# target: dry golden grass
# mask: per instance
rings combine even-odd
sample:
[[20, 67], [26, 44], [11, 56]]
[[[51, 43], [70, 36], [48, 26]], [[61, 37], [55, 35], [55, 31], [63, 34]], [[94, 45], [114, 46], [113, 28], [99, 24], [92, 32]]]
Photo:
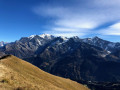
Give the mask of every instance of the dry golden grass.
[[68, 79], [66, 79], [52, 75], [43, 71], [31, 64], [20, 59], [16, 57], [11, 55], [12, 56], [9, 56], [4, 59], [0, 60], [0, 90], [89, 90], [88, 88], [76, 82], [72, 81]]

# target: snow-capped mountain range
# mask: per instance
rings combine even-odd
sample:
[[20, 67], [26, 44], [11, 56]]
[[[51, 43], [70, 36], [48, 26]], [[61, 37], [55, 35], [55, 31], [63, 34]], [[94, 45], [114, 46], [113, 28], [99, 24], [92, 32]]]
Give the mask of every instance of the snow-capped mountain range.
[[[77, 36], [73, 36], [75, 37], [70, 37], [77, 41], [85, 42], [85, 43], [99, 47], [109, 52], [110, 53], [116, 50], [119, 50], [120, 48], [120, 43], [118, 42], [116, 42], [116, 43], [104, 40], [96, 36], [92, 38], [86, 38], [82, 39]], [[37, 36], [38, 36], [43, 39], [50, 40], [56, 38], [57, 38], [57, 37], [49, 34], [44, 34], [40, 35], [32, 35], [29, 37], [28, 38], [32, 39], [36, 37]], [[70, 38], [65, 37], [61, 36], [59, 36], [59, 38], [63, 39], [63, 42], [65, 42], [69, 40]], [[41, 41], [38, 40], [39, 44]], [[57, 43], [59, 43], [58, 41]]]
[[[119, 50], [120, 48], [120, 43], [118, 42], [116, 43], [104, 40], [96, 36], [92, 38], [86, 38], [82, 39], [76, 36], [72, 37], [71, 38], [74, 38], [74, 41], [76, 38], [76, 41], [84, 42], [85, 43], [99, 47], [111, 53], [112, 52], [116, 50]], [[43, 34], [41, 35], [32, 35], [28, 37], [23, 37], [19, 40], [15, 41], [17, 42], [25, 40], [27, 42], [26, 40], [31, 41], [29, 40], [36, 39], [36, 43], [37, 41], [38, 45], [42, 45], [43, 43], [43, 46], [46, 41], [47, 39], [47, 41], [51, 40], [55, 38], [59, 38], [63, 39], [63, 42], [62, 43], [68, 41], [70, 38], [64, 37], [63, 36], [59, 36], [59, 37], [48, 34]], [[0, 47], [2, 47], [6, 45], [7, 44], [9, 43], [1, 41], [0, 43]], [[59, 42], [55, 42], [57, 43], [61, 44], [60, 43], [62, 42], [57, 41]], [[56, 43], [54, 42], [53, 42], [54, 44]]]
[[[52, 47], [53, 49], [53, 46], [56, 52], [60, 50], [60, 49], [63, 51], [60, 51], [65, 53], [70, 51], [71, 52], [75, 50], [78, 46], [79, 45], [80, 45], [80, 43], [85, 43], [82, 48], [86, 48], [87, 46], [92, 45], [89, 47], [94, 48], [95, 48], [99, 56], [105, 58], [105, 57], [109, 58], [114, 57], [112, 56], [107, 57], [109, 56], [108, 55], [114, 54], [112, 53], [117, 53], [117, 50], [119, 53], [120, 47], [120, 43], [115, 43], [104, 40], [98, 37], [88, 38], [82, 39], [77, 36], [76, 36], [69, 38], [61, 36], [55, 36], [48, 34], [44, 34], [40, 35], [32, 35], [28, 37], [22, 37], [21, 39], [11, 43], [6, 43], [2, 42], [1, 45], [0, 51], [2, 54], [0, 55], [7, 54], [12, 54], [18, 57], [23, 59], [26, 58], [33, 56], [35, 56], [42, 53], [45, 49], [48, 49]], [[119, 59], [118, 57], [120, 56], [119, 54], [117, 54], [117, 58], [114, 60]], [[71, 45], [72, 43], [70, 42], [74, 42], [72, 41], [76, 42], [71, 46]], [[99, 48], [103, 50], [101, 50], [97, 49]], [[76, 43], [77, 43], [79, 44], [74, 45]], [[65, 48], [64, 50], [62, 49]], [[109, 59], [112, 60], [114, 59]], [[71, 43], [69, 44], [67, 43]]]
[[[9, 43], [0, 48], [0, 55], [11, 54], [16, 56], [35, 65], [36, 66], [46, 71], [55, 75], [58, 75], [62, 77], [73, 79], [76, 81], [86, 80], [91, 81], [116, 81], [120, 81], [120, 76], [118, 76], [118, 74], [120, 75], [120, 72], [117, 71], [120, 69], [120, 43], [115, 43], [104, 40], [98, 37], [88, 38], [82, 39], [76, 36], [71, 38], [63, 37], [59, 36], [59, 37], [47, 34], [43, 34], [41, 35], [32, 35], [29, 37], [22, 37], [21, 39], [11, 43]], [[104, 70], [105, 68], [105, 72]]]
[[89, 38], [82, 39], [83, 42], [96, 46], [108, 51], [112, 52], [116, 50], [119, 50], [120, 48], [120, 43], [118, 42], [116, 43], [104, 40], [96, 36], [97, 37]]
[[51, 39], [55, 36], [53, 36], [49, 34], [44, 34], [40, 35], [32, 35], [27, 38], [30, 38], [31, 39], [37, 36], [38, 36], [44, 39]]

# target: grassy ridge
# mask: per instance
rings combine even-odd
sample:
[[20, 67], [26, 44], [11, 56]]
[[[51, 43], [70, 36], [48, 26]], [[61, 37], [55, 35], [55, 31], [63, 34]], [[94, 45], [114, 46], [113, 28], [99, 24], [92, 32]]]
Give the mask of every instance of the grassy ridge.
[[84, 86], [68, 79], [66, 79], [52, 75], [43, 71], [29, 63], [22, 60], [16, 57], [11, 55], [12, 56], [5, 57], [5, 58], [0, 60], [0, 72], [2, 72], [0, 76], [0, 89], [13, 90], [13, 89], [16, 90], [87, 90], [89, 89]]

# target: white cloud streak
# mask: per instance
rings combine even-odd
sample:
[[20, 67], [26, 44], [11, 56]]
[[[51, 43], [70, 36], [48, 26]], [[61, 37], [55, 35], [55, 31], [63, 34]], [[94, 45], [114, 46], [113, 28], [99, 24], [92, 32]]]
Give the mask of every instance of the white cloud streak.
[[[55, 6], [45, 5], [47, 6], [39, 6], [34, 8], [34, 12], [39, 15], [41, 16], [48, 17], [46, 16], [55, 17], [56, 19], [54, 22], [54, 26], [52, 26], [51, 30], [55, 31], [57, 33], [61, 32], [66, 33], [66, 32], [79, 33], [83, 33], [78, 36], [86, 35], [90, 33], [91, 33], [91, 29], [93, 29], [103, 24], [103, 23], [115, 21], [119, 21], [120, 19], [120, 14], [119, 16], [120, 10], [120, 0], [99, 0], [101, 1], [95, 0], [85, 0], [83, 3], [82, 0], [75, 0], [76, 4], [76, 6], [72, 5], [71, 6], [67, 6], [63, 7], [62, 4], [61, 4], [57, 6], [53, 5]], [[114, 33], [111, 31], [115, 29], [112, 27], [107, 28], [110, 29], [109, 33], [116, 35], [120, 35], [116, 33], [114, 31]], [[116, 31], [120, 31], [119, 30], [115, 28]], [[109, 30], [105, 30], [106, 32]], [[86, 29], [86, 33], [85, 31]], [[102, 30], [101, 31], [102, 33]]]
[[48, 33], [55, 36], [63, 36], [67, 37], [80, 36], [81, 37], [85, 35], [85, 33], [79, 32], [60, 32], [62, 31], [58, 32], [57, 30], [57, 32], [53, 30], [54, 31], [46, 31], [43, 33]]
[[105, 35], [120, 35], [120, 22], [119, 22], [115, 24], [110, 26], [107, 28], [99, 31], [100, 34]]

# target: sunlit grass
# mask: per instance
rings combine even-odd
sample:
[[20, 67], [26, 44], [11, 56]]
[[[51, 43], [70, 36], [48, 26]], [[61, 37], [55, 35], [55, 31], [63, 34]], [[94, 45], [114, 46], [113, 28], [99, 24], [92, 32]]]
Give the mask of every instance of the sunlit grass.
[[1, 68], [3, 69], [1, 70], [5, 72], [3, 76], [0, 77], [0, 86], [3, 86], [1, 87], [0, 88], [7, 90], [9, 89], [20, 90], [62, 90], [60, 89], [65, 90], [87, 90], [89, 89], [84, 86], [68, 79], [66, 79], [52, 75], [43, 71], [29, 63], [22, 60], [14, 56], [9, 56], [4, 59], [0, 60], [0, 65], [2, 65], [6, 68]]

